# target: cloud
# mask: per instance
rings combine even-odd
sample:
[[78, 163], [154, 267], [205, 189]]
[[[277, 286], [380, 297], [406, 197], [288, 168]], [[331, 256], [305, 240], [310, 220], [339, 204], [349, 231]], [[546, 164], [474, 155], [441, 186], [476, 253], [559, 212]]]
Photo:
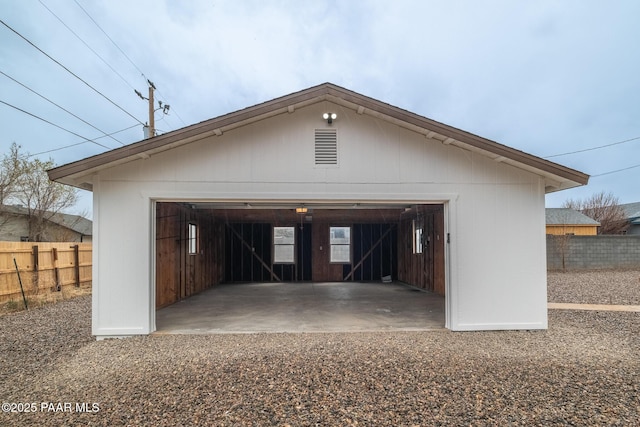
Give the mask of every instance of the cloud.
[[[637, 72], [640, 56], [634, 44], [638, 37], [636, 17], [640, 15], [640, 2], [558, 1], [515, 2], [499, 0], [475, 1], [392, 1], [366, 0], [301, 2], [292, 0], [194, 0], [186, 2], [167, 0], [117, 0], [80, 3], [134, 63], [133, 65], [72, 1], [42, 0], [125, 78], [126, 83], [105, 65], [38, 3], [0, 3], [3, 18], [142, 121], [146, 121], [147, 105], [134, 94], [130, 85], [145, 93], [147, 87], [141, 72], [158, 86], [157, 98], [172, 105], [168, 117], [157, 113], [157, 127], [165, 132], [327, 81], [522, 150], [543, 156], [640, 136]], [[0, 70], [14, 74], [107, 132], [116, 131], [136, 123], [6, 30], [0, 31]], [[3, 129], [7, 144], [16, 141], [34, 152], [78, 141], [78, 138], [3, 108], [4, 118], [13, 125]], [[636, 143], [611, 149], [560, 158], [561, 163], [593, 173], [627, 166], [639, 157]], [[5, 97], [89, 137], [100, 133], [34, 99], [6, 79], [0, 79], [0, 91]], [[102, 148], [87, 143], [79, 148], [53, 153], [59, 164], [101, 152]], [[613, 189], [628, 188], [628, 173], [599, 179]], [[117, 136], [128, 144], [142, 138], [141, 126]]]

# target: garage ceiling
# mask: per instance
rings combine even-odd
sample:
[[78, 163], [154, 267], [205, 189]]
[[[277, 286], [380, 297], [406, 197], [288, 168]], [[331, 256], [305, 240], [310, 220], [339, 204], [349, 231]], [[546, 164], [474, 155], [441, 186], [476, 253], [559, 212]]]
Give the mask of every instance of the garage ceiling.
[[[357, 203], [345, 204], [296, 204], [286, 203], [280, 204], [253, 202], [242, 203], [212, 202], [193, 201], [180, 203], [191, 209], [207, 212], [216, 219], [229, 223], [261, 223], [286, 224], [306, 222], [357, 223], [392, 223], [415, 215], [417, 206], [406, 204], [361, 204]], [[422, 212], [429, 210], [429, 205], [419, 205]], [[307, 212], [297, 213], [296, 208], [304, 208]]]
[[326, 209], [308, 208], [306, 213], [296, 213], [295, 208], [280, 208], [262, 209], [258, 208], [244, 209], [207, 209], [216, 219], [221, 219], [227, 222], [269, 223], [276, 224], [307, 222], [328, 222], [341, 223], [339, 222], [351, 223], [355, 222], [362, 223], [384, 223], [397, 222], [405, 211], [405, 208], [387, 209]]

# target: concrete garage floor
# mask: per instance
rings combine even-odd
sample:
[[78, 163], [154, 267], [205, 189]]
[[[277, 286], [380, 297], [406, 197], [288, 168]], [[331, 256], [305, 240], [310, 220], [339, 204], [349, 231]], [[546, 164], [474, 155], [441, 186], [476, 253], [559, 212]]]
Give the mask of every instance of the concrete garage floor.
[[444, 297], [395, 283], [386, 284], [380, 283], [339, 282], [335, 283], [258, 283], [221, 285], [156, 311], [157, 334], [194, 334], [272, 332], [319, 332], [427, 330], [444, 328]]

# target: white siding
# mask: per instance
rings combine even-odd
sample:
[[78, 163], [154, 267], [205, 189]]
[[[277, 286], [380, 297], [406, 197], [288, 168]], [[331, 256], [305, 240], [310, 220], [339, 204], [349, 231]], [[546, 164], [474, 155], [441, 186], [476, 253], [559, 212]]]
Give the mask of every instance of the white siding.
[[[442, 143], [375, 118], [323, 102], [174, 149], [100, 172], [94, 184], [96, 268], [94, 275], [94, 334], [104, 336], [148, 333], [154, 330], [154, 300], [152, 278], [152, 199], [261, 200], [286, 200], [305, 201], [332, 200], [437, 201], [446, 203], [446, 227], [452, 238], [447, 258], [448, 266], [448, 327], [455, 330], [533, 328], [546, 328], [546, 275], [544, 233], [544, 182], [536, 175], [490, 159], [480, 154]], [[328, 125], [320, 117], [327, 110], [337, 111], [338, 119], [332, 123], [338, 134], [338, 166], [318, 166], [314, 165], [314, 130]]]
[[92, 330], [94, 335], [103, 336], [115, 336], [145, 334], [152, 332], [151, 316], [152, 300], [156, 299], [150, 287], [150, 254], [150, 243], [152, 239], [149, 200], [136, 191], [132, 191], [129, 183], [105, 180], [94, 182], [94, 250]]

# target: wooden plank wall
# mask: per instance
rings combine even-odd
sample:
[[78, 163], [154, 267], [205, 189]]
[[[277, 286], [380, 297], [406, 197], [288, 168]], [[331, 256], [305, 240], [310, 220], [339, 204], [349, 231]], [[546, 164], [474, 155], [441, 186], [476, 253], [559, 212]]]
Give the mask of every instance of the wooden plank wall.
[[24, 290], [27, 295], [34, 295], [42, 292], [59, 291], [68, 286], [91, 286], [92, 276], [92, 243], [56, 242], [0, 242], [0, 302], [21, 298], [21, 291], [14, 261], [17, 263]]
[[352, 244], [353, 264], [349, 269], [350, 276], [346, 279], [360, 281], [379, 281], [385, 276], [390, 276], [397, 279], [397, 223], [377, 224], [370, 224], [352, 224]]
[[225, 276], [224, 281], [229, 283], [238, 282], [261, 282], [274, 280], [270, 271], [272, 255], [272, 226], [267, 223], [220, 223], [226, 232], [225, 249]]
[[323, 222], [304, 223], [302, 229], [297, 224], [290, 224], [296, 228], [297, 255], [295, 264], [272, 264], [272, 225], [268, 223], [237, 223], [227, 224], [225, 282], [302, 281], [331, 282], [347, 280], [354, 281], [379, 281], [386, 274], [397, 278], [396, 245], [396, 224], [354, 223], [337, 222], [342, 226], [351, 226], [352, 263], [330, 263], [329, 226], [335, 223]]
[[447, 239], [444, 223], [444, 206], [440, 205], [437, 209], [433, 211], [434, 219], [434, 244], [434, 292], [440, 295], [445, 295], [445, 246]]
[[[218, 284], [222, 281], [224, 270], [224, 229], [222, 224], [216, 224], [212, 215], [208, 213], [202, 213], [183, 205], [175, 203], [157, 203], [156, 214], [156, 308], [161, 308], [193, 295]], [[188, 254], [188, 223], [195, 223], [198, 228], [198, 253], [193, 255]]]
[[[402, 220], [399, 227], [398, 238], [398, 279], [411, 285], [434, 292], [440, 295], [445, 295], [444, 246], [446, 238], [444, 231], [444, 209], [442, 205], [426, 205], [418, 207], [416, 215]], [[422, 216], [424, 225], [424, 238], [425, 242], [422, 254], [413, 254], [413, 221], [418, 215]]]
[[[312, 280], [315, 282], [333, 282], [342, 281], [345, 275], [344, 270], [349, 271], [352, 264], [338, 264], [330, 263], [329, 223], [322, 223], [314, 222], [312, 226]], [[342, 223], [339, 225], [346, 225]]]

